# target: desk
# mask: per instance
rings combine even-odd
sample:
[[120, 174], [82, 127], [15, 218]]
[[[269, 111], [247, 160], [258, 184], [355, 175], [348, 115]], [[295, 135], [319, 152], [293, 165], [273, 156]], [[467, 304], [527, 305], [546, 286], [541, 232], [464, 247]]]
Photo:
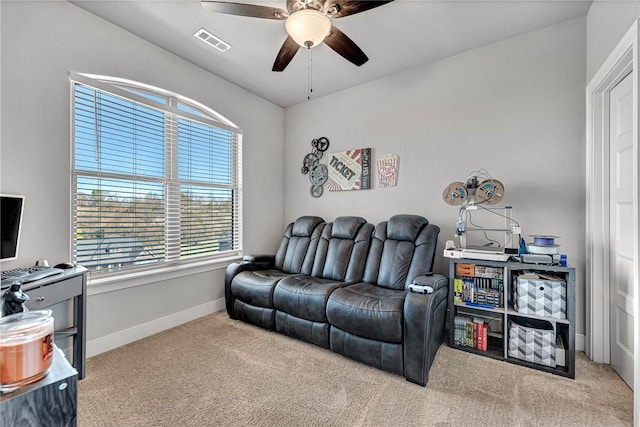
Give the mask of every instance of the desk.
[[77, 420], [77, 371], [69, 364], [61, 350], [54, 345], [52, 363], [48, 374], [40, 381], [21, 387], [15, 391], [0, 395], [0, 426], [16, 426], [20, 425], [37, 426], [76, 426]]
[[63, 270], [63, 273], [45, 278], [34, 282], [27, 283], [22, 285], [22, 291], [30, 297], [25, 306], [31, 311], [44, 309], [65, 301], [72, 300], [73, 306], [72, 324], [68, 327], [66, 323], [62, 324], [62, 319], [54, 319], [54, 339], [66, 338], [71, 337], [73, 341], [72, 363], [78, 372], [78, 379], [84, 379], [86, 371], [85, 365], [86, 357], [86, 283], [87, 269], [79, 266], [75, 268]]

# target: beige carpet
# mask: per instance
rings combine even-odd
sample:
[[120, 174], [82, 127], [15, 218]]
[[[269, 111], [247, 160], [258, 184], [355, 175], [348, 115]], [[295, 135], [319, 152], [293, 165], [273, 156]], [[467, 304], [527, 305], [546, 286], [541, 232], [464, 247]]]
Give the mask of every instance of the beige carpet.
[[89, 359], [86, 378], [79, 383], [78, 414], [79, 426], [494, 426], [626, 426], [632, 424], [633, 393], [609, 367], [592, 363], [581, 352], [577, 355], [575, 380], [568, 379], [441, 346], [430, 373], [429, 383], [424, 388], [408, 382], [403, 378], [375, 369], [324, 349], [230, 319], [220, 312]]

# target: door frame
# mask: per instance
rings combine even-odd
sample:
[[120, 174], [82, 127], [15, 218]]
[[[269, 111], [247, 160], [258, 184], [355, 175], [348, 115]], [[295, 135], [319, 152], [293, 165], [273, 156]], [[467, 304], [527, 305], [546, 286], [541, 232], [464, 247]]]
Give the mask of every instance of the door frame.
[[[587, 340], [585, 348], [588, 356], [597, 363], [610, 363], [609, 280], [609, 134], [609, 93], [630, 71], [634, 71], [633, 78], [633, 191], [634, 195], [633, 210], [633, 256], [636, 261], [633, 269], [634, 307], [634, 384], [640, 388], [640, 300], [638, 256], [640, 252], [638, 232], [638, 199], [639, 193], [638, 176], [639, 152], [638, 148], [639, 98], [638, 94], [640, 70], [638, 52], [640, 46], [639, 33], [640, 20], [636, 20], [600, 68], [586, 88], [586, 246], [586, 275], [587, 321], [586, 328]], [[634, 414], [638, 414], [640, 393], [634, 393]]]

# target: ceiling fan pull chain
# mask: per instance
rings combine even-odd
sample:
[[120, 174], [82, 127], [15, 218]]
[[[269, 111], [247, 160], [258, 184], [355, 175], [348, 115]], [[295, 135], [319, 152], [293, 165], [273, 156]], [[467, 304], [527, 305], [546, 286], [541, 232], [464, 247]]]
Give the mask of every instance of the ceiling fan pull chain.
[[309, 56], [308, 73], [308, 95], [307, 99], [310, 100], [311, 95], [313, 91], [312, 86], [312, 53], [311, 46], [308, 46], [307, 48]]

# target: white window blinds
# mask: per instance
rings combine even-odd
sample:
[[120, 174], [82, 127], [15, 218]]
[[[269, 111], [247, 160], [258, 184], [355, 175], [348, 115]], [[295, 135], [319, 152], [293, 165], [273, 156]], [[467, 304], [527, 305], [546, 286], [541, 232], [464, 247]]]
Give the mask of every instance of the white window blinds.
[[126, 86], [106, 86], [102, 80], [90, 84], [73, 81], [73, 183], [74, 253], [75, 261], [96, 272], [113, 272], [131, 268], [155, 266], [167, 262], [240, 253], [241, 235], [240, 132], [227, 124], [216, 121], [220, 116], [202, 111], [199, 105], [191, 105], [184, 98], [149, 91], [148, 87], [138, 88], [129, 81]]

